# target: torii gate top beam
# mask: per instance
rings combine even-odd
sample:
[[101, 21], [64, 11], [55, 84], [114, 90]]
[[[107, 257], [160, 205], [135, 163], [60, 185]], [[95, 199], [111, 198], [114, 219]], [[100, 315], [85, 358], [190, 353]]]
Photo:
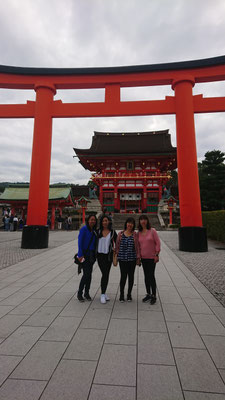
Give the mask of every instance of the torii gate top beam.
[[108, 84], [118, 84], [122, 87], [151, 86], [154, 85], [171, 85], [173, 81], [181, 79], [184, 75], [188, 75], [193, 79], [195, 83], [200, 83], [225, 80], [225, 56], [219, 56], [219, 57], [181, 62], [166, 63], [158, 64], [134, 66], [127, 66], [95, 68], [32, 68], [8, 66], [0, 65], [0, 88], [19, 89], [34, 89], [39, 82], [53, 85], [57, 89], [103, 88]]

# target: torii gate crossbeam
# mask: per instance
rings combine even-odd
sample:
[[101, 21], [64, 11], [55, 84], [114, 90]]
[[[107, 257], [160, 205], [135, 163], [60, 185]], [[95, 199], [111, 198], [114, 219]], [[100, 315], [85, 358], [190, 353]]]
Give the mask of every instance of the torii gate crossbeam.
[[[0, 88], [15, 89], [25, 89], [36, 90], [36, 102], [29, 101], [25, 104], [7, 104], [0, 105], [0, 118], [34, 118], [34, 128], [27, 225], [23, 230], [22, 247], [29, 248], [35, 248], [48, 247], [48, 229], [46, 225], [47, 219], [51, 153], [52, 127], [52, 118], [59, 118], [127, 116], [176, 114], [177, 147], [178, 177], [181, 224], [179, 231], [179, 249], [186, 251], [207, 251], [206, 229], [202, 227], [202, 222], [195, 135], [194, 113], [217, 112], [225, 111], [225, 97], [211, 98], [205, 98], [201, 95], [193, 96], [192, 89], [196, 83], [219, 81], [225, 80], [225, 56], [210, 58], [210, 59], [151, 65], [123, 67], [59, 69], [55, 68], [24, 68], [8, 66], [0, 66]], [[120, 88], [125, 87], [152, 86], [169, 84], [174, 89], [175, 96], [167, 96], [164, 100], [134, 101], [124, 102], [120, 100]], [[54, 102], [54, 95], [58, 89], [86, 89], [88, 88], [105, 88], [105, 101], [97, 103], [64, 103], [59, 100]]]

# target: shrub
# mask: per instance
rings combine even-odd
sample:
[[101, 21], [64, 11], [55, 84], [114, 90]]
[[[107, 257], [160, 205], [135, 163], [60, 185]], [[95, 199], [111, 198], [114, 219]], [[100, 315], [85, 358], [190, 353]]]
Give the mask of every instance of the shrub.
[[225, 210], [222, 210], [218, 211], [212, 211], [204, 212], [202, 213], [203, 219], [203, 224], [207, 229], [207, 234], [209, 238], [223, 242], [225, 242]]

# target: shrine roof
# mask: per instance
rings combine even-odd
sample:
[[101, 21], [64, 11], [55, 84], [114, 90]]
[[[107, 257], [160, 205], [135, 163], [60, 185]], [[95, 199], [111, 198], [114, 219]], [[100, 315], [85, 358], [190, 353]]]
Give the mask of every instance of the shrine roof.
[[[7, 187], [4, 191], [0, 196], [0, 201], [28, 201], [29, 195], [29, 186], [27, 185], [23, 187], [14, 185]], [[71, 186], [61, 186], [57, 187], [50, 187], [49, 190], [49, 200], [66, 200], [71, 194], [71, 199], [72, 197], [72, 193]]]
[[158, 131], [136, 132], [94, 132], [94, 136], [92, 138], [92, 146], [88, 149], [83, 149], [73, 148], [78, 157], [93, 156], [116, 155], [127, 155], [138, 154], [143, 155], [166, 154], [176, 154], [176, 147], [173, 147], [171, 143], [171, 135], [169, 134], [169, 130], [162, 130]]

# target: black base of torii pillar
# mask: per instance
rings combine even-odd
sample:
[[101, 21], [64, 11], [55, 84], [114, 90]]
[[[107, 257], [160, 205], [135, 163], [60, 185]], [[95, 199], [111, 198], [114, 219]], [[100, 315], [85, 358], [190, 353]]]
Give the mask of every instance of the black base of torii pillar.
[[22, 233], [22, 237], [21, 248], [30, 249], [37, 249], [48, 248], [49, 234], [49, 229], [48, 225], [44, 226], [36, 225], [24, 225]]
[[207, 232], [205, 227], [180, 227], [178, 232], [179, 238], [179, 250], [189, 252], [207, 252], [208, 250], [207, 236]]

